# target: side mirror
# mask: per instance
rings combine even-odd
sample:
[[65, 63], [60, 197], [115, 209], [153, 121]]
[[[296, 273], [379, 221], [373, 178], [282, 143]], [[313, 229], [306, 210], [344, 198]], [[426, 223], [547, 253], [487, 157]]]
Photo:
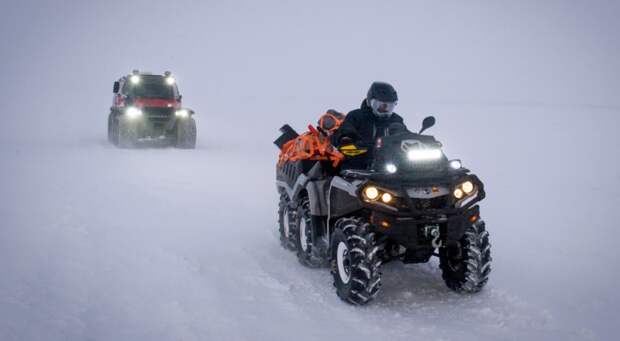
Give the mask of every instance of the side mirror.
[[114, 81], [113, 89], [113, 93], [115, 93], [115, 94], [119, 92], [120, 86], [120, 84], [117, 80], [115, 83]]
[[181, 101], [183, 96], [182, 95], [178, 95], [177, 100], [180, 101]]
[[418, 134], [420, 134], [429, 128], [435, 125], [436, 120], [435, 120], [434, 116], [429, 116], [425, 118], [422, 123], [422, 127]]

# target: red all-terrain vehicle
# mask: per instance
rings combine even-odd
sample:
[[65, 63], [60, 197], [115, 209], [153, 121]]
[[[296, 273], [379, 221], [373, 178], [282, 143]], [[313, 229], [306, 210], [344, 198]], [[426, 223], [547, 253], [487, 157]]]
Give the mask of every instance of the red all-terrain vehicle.
[[179, 148], [191, 149], [195, 148], [197, 131], [192, 109], [182, 108], [181, 101], [182, 97], [179, 92], [175, 79], [170, 72], [166, 72], [162, 75], [144, 73], [134, 70], [131, 74], [122, 77], [114, 83], [113, 90], [114, 95], [113, 102], [108, 119], [108, 140], [115, 145], [122, 148], [131, 148], [143, 143], [158, 141], [167, 142]]

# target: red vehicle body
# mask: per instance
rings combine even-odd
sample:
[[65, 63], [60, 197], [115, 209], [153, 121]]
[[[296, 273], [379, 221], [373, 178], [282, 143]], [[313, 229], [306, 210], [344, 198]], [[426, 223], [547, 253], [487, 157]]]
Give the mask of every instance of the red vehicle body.
[[162, 141], [171, 143], [180, 148], [194, 148], [196, 140], [196, 125], [193, 117], [194, 111], [182, 107], [182, 98], [175, 80], [168, 71], [162, 75], [156, 75], [135, 71], [131, 74], [122, 77], [114, 83], [113, 92], [113, 101], [108, 119], [108, 141], [120, 147], [127, 148], [151, 141]]

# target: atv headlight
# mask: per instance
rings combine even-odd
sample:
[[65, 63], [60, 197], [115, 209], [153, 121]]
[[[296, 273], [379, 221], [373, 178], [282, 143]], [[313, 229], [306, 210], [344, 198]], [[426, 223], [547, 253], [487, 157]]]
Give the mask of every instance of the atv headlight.
[[407, 156], [409, 160], [414, 161], [428, 161], [440, 159], [442, 155], [441, 149], [416, 149], [407, 151]]
[[470, 181], [465, 181], [461, 186], [462, 190], [467, 194], [469, 194], [474, 191], [474, 186], [472, 182]]
[[126, 114], [129, 118], [134, 119], [142, 115], [142, 111], [138, 108], [134, 107], [130, 107], [126, 109]]
[[457, 199], [462, 199], [464, 195], [464, 193], [460, 188], [456, 188], [453, 193], [454, 197]]
[[371, 200], [376, 200], [379, 196], [379, 191], [376, 187], [372, 186], [369, 186], [365, 188], [363, 192], [366, 197], [367, 198]]
[[385, 168], [388, 173], [393, 174], [397, 172], [397, 166], [391, 163], [387, 163], [389, 164], [386, 164]]
[[185, 109], [180, 109], [175, 112], [175, 115], [180, 118], [185, 118], [189, 116], [189, 111]]
[[383, 193], [382, 197], [381, 195], [381, 200], [385, 203], [387, 204], [391, 202], [393, 200], [393, 196], [389, 193], [385, 192], [387, 193]]
[[475, 190], [475, 186], [472, 181], [468, 180], [460, 184], [453, 190], [453, 194], [456, 199], [461, 199], [472, 194]]
[[457, 170], [461, 168], [462, 166], [462, 164], [460, 160], [451, 160], [449, 163], [450, 168]]
[[140, 76], [138, 75], [134, 75], [130, 76], [130, 82], [133, 84], [138, 84], [140, 81]]

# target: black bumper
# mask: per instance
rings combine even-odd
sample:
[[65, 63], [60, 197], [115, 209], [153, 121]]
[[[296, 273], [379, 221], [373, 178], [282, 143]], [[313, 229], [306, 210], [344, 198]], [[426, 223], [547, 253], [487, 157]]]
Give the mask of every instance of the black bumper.
[[464, 233], [467, 226], [479, 219], [479, 206], [470, 207], [458, 210], [451, 210], [451, 214], [434, 214], [415, 216], [401, 216], [375, 211], [371, 215], [371, 224], [375, 226], [376, 232], [387, 237], [408, 248], [423, 246], [430, 246], [433, 238], [425, 233], [425, 227], [432, 225], [439, 226], [440, 234], [440, 240], [443, 245], [454, 243], [460, 240]]

